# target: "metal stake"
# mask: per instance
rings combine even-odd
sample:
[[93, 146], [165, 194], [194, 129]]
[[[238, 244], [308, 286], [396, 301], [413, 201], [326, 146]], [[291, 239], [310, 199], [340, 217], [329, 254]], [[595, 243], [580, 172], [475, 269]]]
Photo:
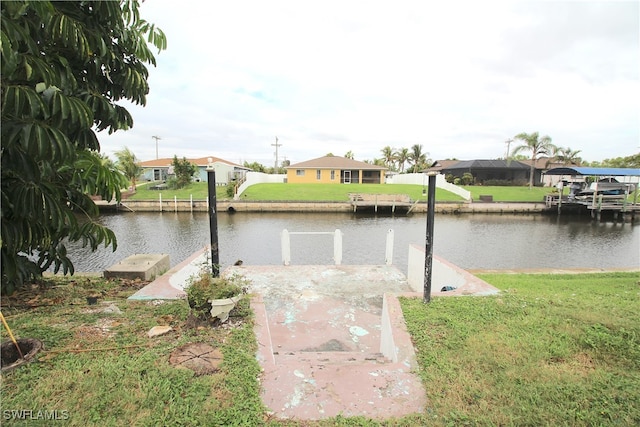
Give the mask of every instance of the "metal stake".
[[218, 239], [217, 216], [216, 206], [217, 202], [216, 195], [216, 186], [215, 169], [207, 169], [208, 179], [208, 187], [209, 215], [210, 231], [211, 257], [212, 273], [213, 277], [219, 277], [219, 250]]
[[426, 227], [425, 259], [424, 276], [424, 290], [423, 303], [430, 303], [431, 297], [432, 266], [433, 250], [433, 237], [435, 210], [435, 201], [436, 179], [437, 172], [429, 172], [428, 175], [427, 218]]

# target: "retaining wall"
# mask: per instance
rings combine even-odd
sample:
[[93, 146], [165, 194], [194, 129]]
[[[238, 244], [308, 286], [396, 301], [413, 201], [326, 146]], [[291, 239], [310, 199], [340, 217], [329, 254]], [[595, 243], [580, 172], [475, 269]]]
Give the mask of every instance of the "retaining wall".
[[[227, 200], [217, 202], [217, 210], [221, 212], [225, 211], [248, 212], [353, 212], [353, 205], [348, 202], [279, 202]], [[471, 203], [461, 202], [436, 202], [434, 210], [438, 213], [450, 214], [469, 213], [541, 213], [547, 211], [545, 203], [489, 203], [475, 202]], [[130, 211], [137, 212], [208, 212], [206, 200], [171, 200], [125, 200], [117, 210], [124, 212]], [[412, 212], [423, 213], [427, 211], [427, 202], [420, 202], [413, 208]], [[116, 210], [116, 205], [100, 205], [100, 209], [111, 210]]]

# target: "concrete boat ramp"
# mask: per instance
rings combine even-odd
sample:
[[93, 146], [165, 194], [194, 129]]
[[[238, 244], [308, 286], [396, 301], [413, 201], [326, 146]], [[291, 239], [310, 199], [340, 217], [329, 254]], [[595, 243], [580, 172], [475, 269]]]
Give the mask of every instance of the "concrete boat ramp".
[[[248, 280], [255, 314], [255, 331], [259, 348], [256, 356], [263, 370], [261, 381], [263, 402], [276, 417], [285, 419], [314, 420], [338, 416], [363, 416], [377, 420], [423, 412], [426, 402], [426, 392], [416, 372], [416, 358], [397, 297], [401, 295], [421, 297], [411, 286], [403, 273], [393, 266], [317, 265], [287, 266], [243, 266], [230, 267], [224, 274], [240, 274]], [[201, 251], [133, 295], [130, 299], [167, 299], [184, 297], [183, 285], [188, 272], [194, 273], [206, 257]], [[497, 290], [488, 285], [479, 287], [474, 282], [471, 293], [487, 294]], [[433, 292], [433, 296], [447, 293]]]

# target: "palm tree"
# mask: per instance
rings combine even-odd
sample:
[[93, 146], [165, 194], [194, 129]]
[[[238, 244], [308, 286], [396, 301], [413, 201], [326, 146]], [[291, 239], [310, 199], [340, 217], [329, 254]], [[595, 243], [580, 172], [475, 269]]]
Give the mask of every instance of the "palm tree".
[[345, 158], [352, 159], [353, 161], [354, 157], [354, 153], [350, 150], [344, 155]]
[[123, 173], [126, 178], [130, 180], [132, 186], [134, 192], [136, 188], [136, 179], [140, 174], [142, 170], [138, 163], [138, 160], [133, 152], [129, 148], [125, 147], [121, 150], [114, 153], [117, 159], [116, 167]]
[[522, 145], [515, 147], [512, 153], [514, 156], [523, 151], [531, 151], [531, 160], [529, 184], [530, 190], [533, 186], [533, 182], [535, 170], [535, 164], [539, 155], [549, 155], [550, 153], [555, 151], [555, 147], [552, 143], [550, 136], [544, 136], [540, 137], [538, 132], [534, 132], [529, 134], [523, 132], [515, 136], [514, 139], [522, 141]]
[[383, 155], [383, 165], [387, 167], [391, 170], [395, 169], [394, 168], [395, 156], [394, 149], [389, 146], [385, 146], [381, 151]]
[[400, 173], [403, 173], [405, 164], [409, 159], [409, 150], [406, 148], [402, 148], [397, 151], [396, 151], [394, 156], [400, 170]]
[[427, 159], [428, 153], [423, 153], [423, 146], [420, 144], [416, 144], [411, 147], [411, 151], [409, 155], [409, 161], [413, 164], [411, 169], [413, 173], [418, 173], [420, 169], [426, 168], [427, 163]]
[[566, 165], [580, 165], [583, 159], [577, 155], [582, 151], [580, 150], [575, 150], [575, 151], [568, 147], [566, 148], [561, 147], [557, 147], [554, 151], [554, 157], [557, 161], [561, 162]]

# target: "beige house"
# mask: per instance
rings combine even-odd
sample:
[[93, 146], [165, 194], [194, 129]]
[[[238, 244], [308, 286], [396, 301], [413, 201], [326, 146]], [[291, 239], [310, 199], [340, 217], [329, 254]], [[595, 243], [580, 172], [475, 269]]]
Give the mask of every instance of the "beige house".
[[343, 157], [335, 156], [325, 156], [314, 159], [294, 164], [286, 167], [288, 183], [313, 183], [358, 184], [365, 183], [380, 184], [384, 183], [386, 167], [366, 163]]

